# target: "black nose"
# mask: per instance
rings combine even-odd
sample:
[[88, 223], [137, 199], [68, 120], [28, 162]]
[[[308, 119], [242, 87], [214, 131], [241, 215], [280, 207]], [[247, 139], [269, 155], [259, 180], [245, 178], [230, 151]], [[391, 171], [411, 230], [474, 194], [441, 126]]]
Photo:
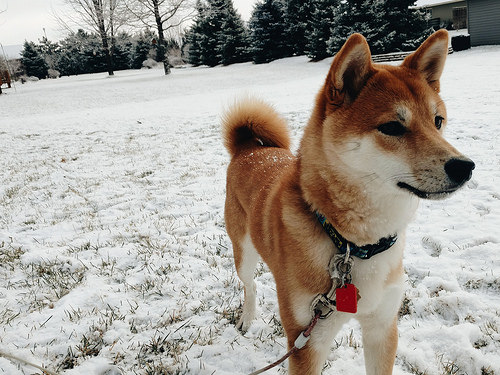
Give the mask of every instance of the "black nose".
[[472, 171], [475, 167], [475, 163], [469, 159], [462, 159], [454, 158], [445, 163], [444, 168], [450, 180], [459, 185], [463, 184], [470, 179], [472, 175]]

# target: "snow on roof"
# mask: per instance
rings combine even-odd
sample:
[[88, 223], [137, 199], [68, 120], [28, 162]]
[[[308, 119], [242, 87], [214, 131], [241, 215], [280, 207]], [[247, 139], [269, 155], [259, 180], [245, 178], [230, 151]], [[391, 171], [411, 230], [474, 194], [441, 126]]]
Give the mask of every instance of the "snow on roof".
[[450, 3], [454, 3], [459, 2], [464, 0], [417, 0], [415, 5], [416, 7], [431, 6], [442, 5]]

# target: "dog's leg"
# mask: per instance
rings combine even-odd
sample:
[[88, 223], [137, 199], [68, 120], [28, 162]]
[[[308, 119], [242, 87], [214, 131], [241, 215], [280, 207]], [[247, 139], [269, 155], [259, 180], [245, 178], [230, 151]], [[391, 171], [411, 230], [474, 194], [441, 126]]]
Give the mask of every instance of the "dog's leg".
[[[338, 313], [334, 313], [330, 318], [319, 320], [311, 333], [309, 341], [306, 346], [298, 351], [289, 358], [289, 375], [320, 375], [324, 366], [327, 357], [331, 350], [331, 344], [335, 336], [340, 330], [343, 325], [351, 318], [349, 314]], [[312, 318], [308, 308], [302, 311], [301, 318], [296, 312], [295, 316], [306, 324], [302, 326], [287, 327], [287, 323], [283, 322], [287, 335], [289, 348], [293, 347], [295, 340], [306, 328]]]
[[390, 292], [386, 292], [386, 297], [377, 310], [370, 314], [358, 318], [361, 325], [363, 340], [366, 374], [369, 375], [392, 375], [396, 354], [398, 339], [397, 316], [401, 301], [401, 297], [403, 293], [403, 288], [394, 287]]
[[254, 281], [253, 281], [255, 269], [259, 259], [259, 256], [251, 240], [250, 236], [247, 233], [243, 238], [240, 244], [234, 244], [233, 242], [235, 262], [237, 273], [244, 286], [244, 297], [243, 312], [236, 326], [236, 328], [244, 332], [246, 332], [255, 316], [256, 308], [256, 286]]

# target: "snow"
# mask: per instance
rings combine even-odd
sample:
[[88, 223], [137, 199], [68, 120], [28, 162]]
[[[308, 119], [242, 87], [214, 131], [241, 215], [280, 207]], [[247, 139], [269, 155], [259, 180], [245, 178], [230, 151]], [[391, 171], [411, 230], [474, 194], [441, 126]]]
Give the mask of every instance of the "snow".
[[[286, 351], [273, 278], [265, 265], [257, 271], [258, 317], [244, 336], [234, 329], [242, 302], [242, 290], [234, 269], [230, 242], [224, 230], [223, 215], [227, 154], [221, 143], [219, 114], [238, 97], [251, 93], [270, 101], [289, 121], [296, 147], [309, 116], [315, 94], [323, 82], [331, 59], [311, 64], [302, 56], [262, 65], [242, 64], [227, 67], [178, 69], [165, 78], [160, 70], [122, 71], [112, 79], [101, 73], [19, 85], [0, 96], [0, 182], [0, 350], [63, 374], [149, 374], [172, 373], [233, 375], [246, 374], [275, 360]], [[408, 277], [405, 308], [399, 322], [399, 347], [394, 374], [500, 374], [500, 233], [500, 150], [499, 146], [500, 104], [500, 46], [475, 48], [449, 56], [442, 83], [442, 94], [448, 109], [447, 139], [476, 162], [473, 178], [463, 190], [444, 201], [421, 201], [419, 212], [408, 231], [405, 266]], [[353, 320], [336, 336], [324, 374], [365, 373], [359, 326]], [[33, 374], [34, 368], [0, 357], [0, 374]], [[283, 365], [268, 374], [285, 373]]]

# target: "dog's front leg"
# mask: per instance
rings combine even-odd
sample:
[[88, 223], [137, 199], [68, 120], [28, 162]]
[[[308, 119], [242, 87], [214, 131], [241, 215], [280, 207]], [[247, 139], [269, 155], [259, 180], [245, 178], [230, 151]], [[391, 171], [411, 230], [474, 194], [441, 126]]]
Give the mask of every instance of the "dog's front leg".
[[358, 317], [362, 329], [366, 374], [369, 375], [392, 375], [397, 350], [398, 338], [397, 317], [403, 291], [402, 287], [393, 286], [390, 290], [386, 292], [385, 297], [377, 310], [369, 314]]
[[[331, 344], [335, 336], [344, 324], [351, 318], [350, 314], [340, 313], [334, 313], [328, 318], [319, 320], [311, 333], [309, 341], [305, 347], [291, 356], [289, 360], [289, 375], [320, 375], [328, 355], [331, 350]], [[289, 348], [293, 347], [295, 340], [306, 328], [306, 326], [301, 327], [294, 327], [291, 329], [284, 328], [287, 332]]]

